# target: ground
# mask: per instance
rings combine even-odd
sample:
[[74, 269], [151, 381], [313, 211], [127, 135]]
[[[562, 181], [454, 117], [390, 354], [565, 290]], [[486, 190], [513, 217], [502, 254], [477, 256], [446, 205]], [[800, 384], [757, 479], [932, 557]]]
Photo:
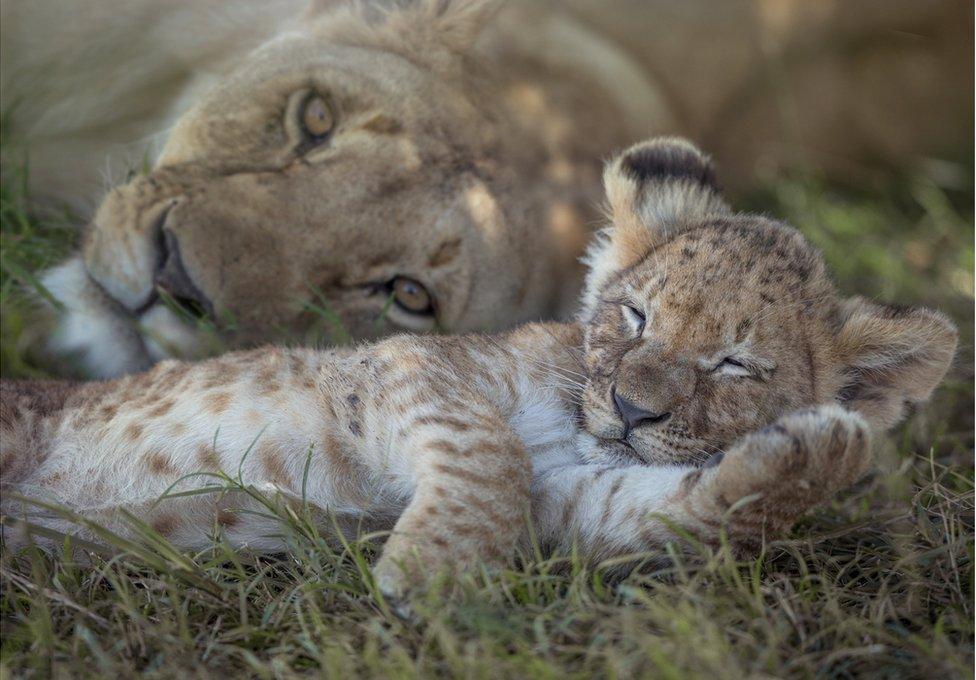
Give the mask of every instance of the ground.
[[[738, 562], [723, 552], [703, 552], [700, 563], [676, 562], [667, 568], [647, 568], [611, 584], [606, 568], [585, 570], [568, 555], [547, 560], [525, 555], [521, 568], [498, 575], [469, 574], [452, 599], [420, 601], [413, 620], [401, 620], [374, 598], [368, 574], [369, 548], [357, 544], [331, 551], [300, 515], [281, 514], [282, 528], [294, 548], [285, 556], [236, 554], [219, 544], [198, 555], [181, 554], [146, 529], [148, 548], [105, 537], [117, 550], [93, 554], [91, 564], [77, 564], [62, 556], [4, 549], [0, 558], [0, 678], [30, 676], [263, 677], [319, 676], [392, 678], [437, 676], [490, 678], [689, 677], [971, 677], [973, 665], [973, 176], [970, 163], [931, 164], [914, 171], [865, 176], [856, 189], [825, 183], [809, 172], [768, 180], [763, 191], [736, 200], [736, 204], [792, 221], [823, 248], [844, 292], [941, 308], [955, 319], [962, 331], [958, 361], [936, 399], [879, 448], [877, 470], [857, 489], [805, 519], [787, 540], [769, 544], [759, 558]], [[0, 298], [3, 376], [37, 375], [26, 356], [31, 337], [26, 292], [38, 289], [34, 271], [62, 256], [75, 236], [69, 217], [38, 220], [26, 211], [20, 172], [7, 172], [3, 181]]]

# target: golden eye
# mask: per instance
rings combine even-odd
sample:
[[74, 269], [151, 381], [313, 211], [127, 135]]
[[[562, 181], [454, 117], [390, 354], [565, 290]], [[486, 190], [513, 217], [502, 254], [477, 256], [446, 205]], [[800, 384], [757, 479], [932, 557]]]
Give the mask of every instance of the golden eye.
[[405, 277], [396, 277], [390, 285], [395, 302], [404, 310], [416, 314], [430, 314], [433, 310], [432, 305], [433, 299], [424, 286], [415, 280]]
[[313, 95], [306, 100], [301, 111], [301, 123], [306, 134], [313, 138], [320, 138], [326, 136], [332, 129], [334, 125], [334, 117], [330, 108], [326, 102], [321, 96]]

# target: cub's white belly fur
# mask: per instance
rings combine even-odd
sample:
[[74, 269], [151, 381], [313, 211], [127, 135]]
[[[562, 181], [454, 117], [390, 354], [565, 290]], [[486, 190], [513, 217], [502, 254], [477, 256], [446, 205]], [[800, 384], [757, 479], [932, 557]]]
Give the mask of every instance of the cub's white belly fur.
[[554, 389], [530, 384], [529, 380], [523, 379], [524, 385], [520, 386], [520, 402], [509, 420], [509, 424], [524, 444], [532, 461], [534, 478], [554, 467], [580, 463], [582, 459], [576, 447], [577, 428], [574, 421], [574, 415], [560, 398]]

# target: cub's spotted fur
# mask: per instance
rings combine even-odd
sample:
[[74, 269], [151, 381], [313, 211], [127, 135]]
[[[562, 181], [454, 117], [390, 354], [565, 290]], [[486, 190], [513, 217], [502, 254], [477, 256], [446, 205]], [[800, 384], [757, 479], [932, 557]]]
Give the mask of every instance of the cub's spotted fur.
[[[591, 559], [659, 548], [679, 526], [715, 543], [724, 522], [735, 546], [748, 550], [770, 534], [786, 531], [799, 514], [857, 479], [869, 463], [869, 426], [882, 430], [902, 418], [905, 404], [927, 398], [954, 356], [955, 330], [943, 316], [926, 310], [896, 310], [835, 295], [819, 256], [794, 229], [762, 218], [732, 214], [714, 188], [709, 163], [693, 146], [674, 139], [637, 145], [609, 164], [604, 175], [612, 222], [588, 252], [589, 275], [579, 324], [529, 324], [507, 334], [448, 337], [397, 336], [353, 351], [268, 348], [233, 354], [195, 365], [167, 360], [145, 374], [69, 388], [62, 385], [3, 383], [3, 482], [5, 491], [53, 500], [119, 531], [127, 530], [118, 510], [135, 513], [180, 547], [199, 548], [220, 531], [235, 545], [279, 549], [278, 528], [241, 493], [189, 495], [158, 501], [163, 492], [204, 486], [209, 478], [188, 473], [224, 470], [289, 504], [306, 498], [326, 528], [392, 530], [375, 570], [384, 591], [397, 596], [431, 574], [479, 562], [501, 565], [528, 536], [523, 520], [530, 508], [535, 536], [548, 550], [576, 545]], [[73, 527], [5, 493], [3, 513], [63, 531]]]

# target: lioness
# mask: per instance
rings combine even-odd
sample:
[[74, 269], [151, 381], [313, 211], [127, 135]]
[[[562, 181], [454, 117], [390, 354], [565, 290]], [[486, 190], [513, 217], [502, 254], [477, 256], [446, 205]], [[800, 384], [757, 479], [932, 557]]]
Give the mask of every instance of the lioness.
[[804, 162], [848, 171], [866, 157], [898, 159], [958, 143], [956, 119], [968, 120], [971, 50], [966, 38], [968, 6], [955, 0], [932, 2], [649, 1], [500, 3], [493, 0], [378, 0], [362, 3], [295, 0], [225, 3], [138, 0], [68, 3], [52, 0], [3, 0], [3, 94], [11, 138], [29, 146], [31, 179], [38, 193], [77, 199], [97, 196], [106, 154], [124, 140], [150, 170], [110, 191], [87, 229], [81, 256], [46, 276], [45, 283], [66, 308], [50, 344], [56, 355], [77, 355], [87, 374], [105, 377], [146, 368], [158, 358], [206, 354], [214, 343], [187, 316], [215, 317], [222, 342], [236, 347], [274, 338], [319, 336], [368, 338], [400, 330], [495, 330], [528, 320], [563, 315], [579, 290], [581, 271], [577, 262], [595, 220], [601, 158], [631, 140], [662, 132], [683, 132], [715, 149], [733, 183], [754, 176], [754, 163]]
[[11, 491], [50, 499], [123, 532], [131, 530], [118, 510], [135, 513], [180, 547], [204, 547], [219, 530], [234, 544], [281, 550], [279, 531], [247, 492], [181, 493], [161, 501], [161, 493], [202, 489], [210, 477], [191, 474], [221, 469], [287, 503], [308, 502], [324, 530], [393, 529], [375, 571], [385, 594], [399, 597], [434, 573], [505, 563], [524, 534], [523, 512], [531, 497], [536, 539], [546, 548], [577, 546], [591, 560], [661, 548], [682, 527], [715, 544], [725, 523], [733, 545], [745, 551], [788, 529], [802, 512], [855, 481], [870, 462], [869, 432], [889, 428], [904, 416], [906, 405], [926, 399], [943, 376], [955, 352], [956, 330], [944, 316], [930, 310], [895, 308], [837, 296], [819, 256], [796, 230], [764, 218], [732, 213], [716, 190], [708, 160], [693, 147], [678, 140], [655, 140], [632, 148], [607, 166], [605, 181], [613, 222], [590, 247], [581, 324], [529, 324], [500, 336], [399, 336], [354, 350], [264, 349], [233, 353], [197, 365], [166, 360], [146, 374], [81, 385], [4, 383], [2, 396], [4, 512], [68, 531], [76, 528], [9, 496]]

